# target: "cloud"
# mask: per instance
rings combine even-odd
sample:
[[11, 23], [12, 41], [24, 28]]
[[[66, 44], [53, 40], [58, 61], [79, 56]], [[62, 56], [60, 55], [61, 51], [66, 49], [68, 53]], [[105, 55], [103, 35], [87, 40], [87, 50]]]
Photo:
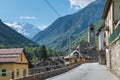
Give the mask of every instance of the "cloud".
[[19, 19], [35, 19], [37, 17], [33, 16], [20, 16]]
[[48, 26], [42, 25], [43, 26], [38, 26], [39, 29], [42, 30], [46, 29]]
[[77, 9], [80, 8], [78, 9], [86, 7], [87, 5], [97, 0], [69, 0], [69, 1], [71, 5], [71, 7], [74, 7], [74, 9]]

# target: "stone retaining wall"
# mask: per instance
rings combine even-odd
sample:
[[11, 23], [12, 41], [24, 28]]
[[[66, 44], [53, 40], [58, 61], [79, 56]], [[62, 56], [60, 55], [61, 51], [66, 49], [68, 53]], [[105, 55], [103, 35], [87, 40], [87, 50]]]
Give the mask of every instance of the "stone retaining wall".
[[80, 65], [82, 63], [77, 63], [79, 64], [74, 64], [69, 66], [63, 67], [65, 68], [61, 68], [54, 70], [45, 72], [36, 74], [34, 75], [28, 76], [24, 78], [14, 79], [17, 80], [42, 80], [47, 78], [52, 77], [59, 74], [63, 73], [72, 69]]
[[112, 72], [119, 76], [120, 76], [120, 38], [119, 40], [115, 42], [115, 43], [110, 46], [110, 50], [111, 58], [111, 65], [110, 63]]

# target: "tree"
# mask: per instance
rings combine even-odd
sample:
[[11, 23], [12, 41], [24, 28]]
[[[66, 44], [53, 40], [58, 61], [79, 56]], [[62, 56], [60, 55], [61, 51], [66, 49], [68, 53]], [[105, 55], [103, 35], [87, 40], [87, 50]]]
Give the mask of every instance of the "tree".
[[46, 59], [48, 57], [47, 52], [45, 45], [44, 45], [42, 46], [41, 47], [40, 52], [40, 56], [42, 59]]

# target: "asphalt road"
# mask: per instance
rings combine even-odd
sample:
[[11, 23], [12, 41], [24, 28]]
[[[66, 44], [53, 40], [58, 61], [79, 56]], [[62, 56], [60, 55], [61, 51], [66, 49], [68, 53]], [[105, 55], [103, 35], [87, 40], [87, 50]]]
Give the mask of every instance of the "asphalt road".
[[105, 65], [100, 65], [97, 63], [85, 63], [83, 64], [78, 67], [71, 70], [67, 72], [54, 77], [47, 79], [45, 80], [120, 80], [108, 70]]

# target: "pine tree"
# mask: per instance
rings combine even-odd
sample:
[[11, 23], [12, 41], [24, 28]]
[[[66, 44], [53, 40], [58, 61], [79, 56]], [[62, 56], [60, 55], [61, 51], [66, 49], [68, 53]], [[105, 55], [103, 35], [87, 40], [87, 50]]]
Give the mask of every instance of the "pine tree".
[[40, 56], [42, 59], [46, 59], [48, 57], [47, 52], [45, 45], [44, 45], [42, 46], [41, 47], [40, 52]]

